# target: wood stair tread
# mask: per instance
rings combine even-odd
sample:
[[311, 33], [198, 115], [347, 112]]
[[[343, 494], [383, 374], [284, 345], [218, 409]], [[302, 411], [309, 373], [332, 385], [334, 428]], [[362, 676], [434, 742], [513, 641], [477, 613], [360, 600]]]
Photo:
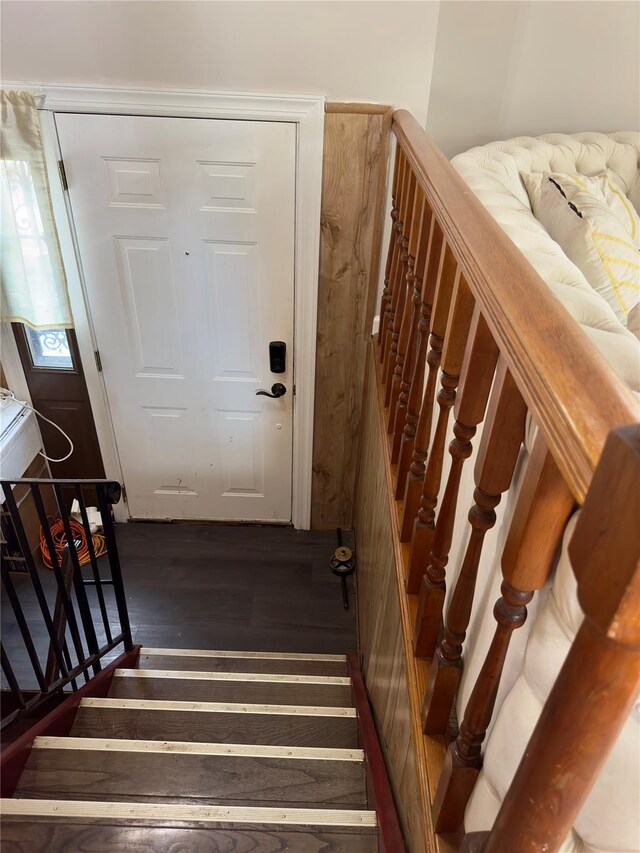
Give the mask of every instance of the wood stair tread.
[[[127, 700], [104, 699], [82, 700], [69, 735], [77, 737], [102, 737], [144, 740], [172, 740], [190, 742], [209, 742], [340, 748], [355, 748], [358, 744], [356, 717], [305, 713], [268, 713], [269, 706], [242, 705], [237, 707], [202, 703], [203, 710], [194, 710], [191, 703]], [[122, 707], [127, 701], [133, 706], [138, 705], [143, 707]], [[209, 710], [204, 710], [207, 704], [211, 706]]]
[[360, 733], [345, 656], [239, 652], [144, 648], [135, 669], [115, 670], [107, 695], [82, 697], [66, 737], [44, 735], [35, 739], [12, 799], [3, 801], [1, 853], [55, 853], [72, 850], [134, 850], [145, 853], [177, 848], [200, 853], [273, 853], [284, 850], [309, 853], [378, 853], [379, 837], [375, 812], [368, 810], [366, 764], [359, 745]]
[[136, 853], [156, 853], [160, 850], [186, 849], [191, 853], [227, 853], [232, 850], [256, 853], [279, 853], [284, 850], [307, 853], [377, 853], [378, 847], [375, 830], [363, 831], [333, 827], [289, 827], [258, 830], [244, 827], [224, 829], [220, 828], [197, 828], [162, 826], [141, 826], [120, 821], [107, 824], [94, 821], [59, 818], [10, 817], [4, 820], [0, 849], [13, 853], [67, 853], [71, 850], [127, 851], [136, 849]]
[[353, 810], [246, 808], [118, 802], [10, 799], [1, 801], [3, 820], [2, 849], [16, 853], [60, 853], [72, 850], [134, 850], [145, 853], [177, 848], [196, 853], [227, 853], [231, 850], [270, 853], [289, 849], [298, 853], [375, 853], [378, 849], [375, 812]]
[[221, 652], [199, 650], [142, 648], [138, 662], [138, 668], [166, 670], [248, 672], [294, 674], [312, 674], [330, 676], [346, 676], [346, 656], [334, 655], [312, 655], [277, 653]]
[[16, 796], [30, 798], [141, 801], [228, 803], [235, 805], [271, 805], [285, 808], [303, 805], [313, 808], [364, 808], [366, 804], [365, 767], [359, 750], [315, 750], [268, 746], [178, 743], [61, 738], [37, 738], [16, 789]]
[[117, 670], [112, 681], [108, 695], [113, 698], [130, 698], [168, 700], [263, 703], [333, 707], [350, 707], [352, 702], [349, 679], [340, 677], [281, 674], [212, 672], [208, 671], [167, 671], [138, 669], [140, 670]]

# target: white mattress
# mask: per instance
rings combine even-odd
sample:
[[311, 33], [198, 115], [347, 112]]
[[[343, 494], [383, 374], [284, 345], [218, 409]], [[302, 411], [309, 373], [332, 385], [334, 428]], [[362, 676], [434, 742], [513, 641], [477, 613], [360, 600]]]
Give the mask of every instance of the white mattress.
[[[637, 210], [640, 204], [640, 133], [599, 134], [590, 133], [515, 139], [478, 148], [454, 158], [453, 164], [496, 219], [532, 263], [623, 380], [636, 392], [640, 391], [640, 342], [618, 322], [608, 305], [593, 292], [582, 275], [534, 218], [518, 172], [550, 170], [593, 175], [609, 167], [621, 177]], [[467, 832], [490, 829], [540, 712], [582, 619], [566, 548], [576, 517], [568, 525], [556, 570], [546, 588], [534, 596], [525, 625], [513, 634], [492, 723], [485, 741], [484, 765], [466, 811], [465, 826]], [[561, 850], [607, 853], [638, 853], [640, 849], [640, 706], [636, 706]], [[512, 486], [499, 507], [496, 527], [486, 535], [473, 610], [464, 652], [464, 672], [456, 704], [460, 720], [495, 628], [493, 604], [500, 594], [501, 571], [499, 559], [526, 457], [524, 448]], [[474, 457], [464, 468], [447, 580], [448, 595], [452, 591], [470, 530], [465, 516], [472, 503]], [[530, 448], [534, 429], [530, 423], [526, 442]], [[479, 447], [481, 430], [472, 443]]]

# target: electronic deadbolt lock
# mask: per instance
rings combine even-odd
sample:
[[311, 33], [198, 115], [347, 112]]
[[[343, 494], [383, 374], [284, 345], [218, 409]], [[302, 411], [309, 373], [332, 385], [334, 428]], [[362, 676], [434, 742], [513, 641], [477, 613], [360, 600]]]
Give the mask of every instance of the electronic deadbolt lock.
[[286, 370], [286, 343], [282, 341], [271, 341], [269, 344], [269, 351], [270, 371], [273, 373], [284, 373]]

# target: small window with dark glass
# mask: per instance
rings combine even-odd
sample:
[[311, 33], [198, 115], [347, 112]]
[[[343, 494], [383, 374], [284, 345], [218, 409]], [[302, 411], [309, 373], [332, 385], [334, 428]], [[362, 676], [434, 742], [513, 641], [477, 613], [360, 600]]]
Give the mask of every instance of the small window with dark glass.
[[35, 330], [25, 324], [24, 328], [32, 362], [34, 367], [53, 369], [70, 370], [74, 368], [66, 329], [62, 328], [41, 329]]

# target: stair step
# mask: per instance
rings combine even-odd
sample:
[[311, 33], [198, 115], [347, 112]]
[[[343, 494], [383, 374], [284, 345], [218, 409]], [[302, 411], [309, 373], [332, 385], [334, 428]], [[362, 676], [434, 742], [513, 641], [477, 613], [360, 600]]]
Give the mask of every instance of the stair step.
[[306, 675], [196, 671], [150, 670], [137, 669], [133, 670], [116, 670], [109, 691], [109, 697], [206, 702], [210, 701], [219, 702], [262, 704], [283, 704], [340, 707], [348, 707], [352, 704], [350, 679], [346, 677]]
[[129, 699], [87, 698], [81, 700], [70, 734], [76, 737], [102, 737], [147, 740], [171, 740], [187, 742], [208, 742], [337, 748], [353, 748], [358, 746], [356, 715], [354, 709], [344, 708], [208, 703], [170, 702]]
[[142, 647], [138, 664], [139, 668], [164, 670], [242, 672], [255, 673], [310, 674], [330, 676], [346, 676], [346, 655], [323, 655], [229, 651], [207, 651], [203, 650], [150, 648]]
[[333, 853], [378, 853], [377, 834], [375, 830], [350, 830], [337, 827], [294, 827], [263, 829], [236, 828], [232, 829], [171, 827], [164, 825], [148, 826], [132, 825], [130, 821], [92, 821], [85, 819], [14, 817], [3, 820], [1, 850], [13, 853], [68, 853], [72, 851], [154, 851], [178, 850], [193, 853], [227, 853], [231, 851], [250, 851], [254, 853], [274, 853], [288, 850], [297, 853], [317, 853], [321, 850]]
[[285, 808], [303, 805], [320, 808], [328, 806], [361, 809], [366, 806], [364, 754], [359, 750], [333, 750], [289, 747], [74, 738], [64, 737], [38, 737], [35, 741], [16, 790], [17, 797], [134, 801], [149, 800], [169, 802], [197, 801], [238, 806], [264, 805]]
[[298, 853], [317, 853], [320, 849], [337, 853], [374, 853], [378, 849], [375, 813], [370, 811], [252, 808], [107, 802], [89, 802], [9, 799], [0, 801], [3, 819], [2, 848], [15, 853], [60, 853], [72, 850], [157, 850], [180, 849], [196, 853], [226, 853], [231, 850], [270, 853], [289, 849]]

